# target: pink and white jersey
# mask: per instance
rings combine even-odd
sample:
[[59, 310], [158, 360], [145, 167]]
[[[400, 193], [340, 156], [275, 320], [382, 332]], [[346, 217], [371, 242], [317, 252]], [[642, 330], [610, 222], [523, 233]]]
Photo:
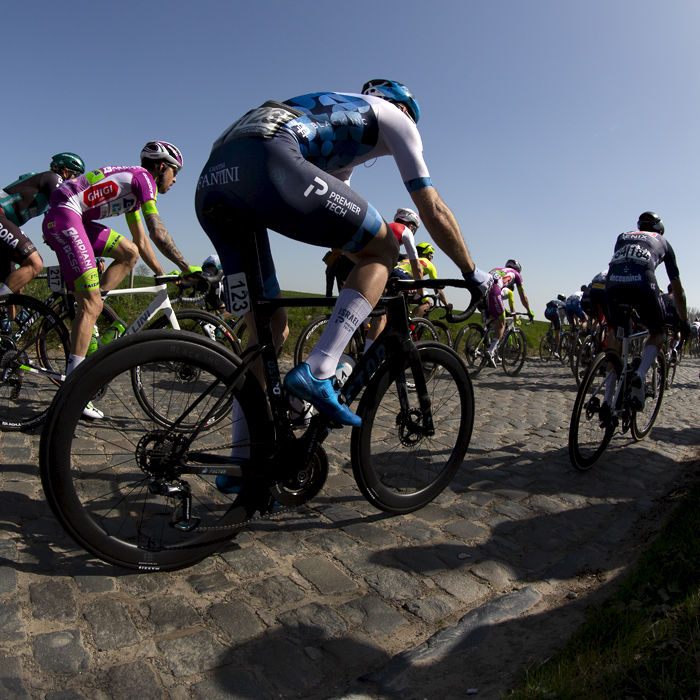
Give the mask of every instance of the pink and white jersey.
[[494, 278], [494, 282], [502, 288], [506, 287], [513, 290], [516, 286], [520, 288], [523, 287], [523, 282], [521, 274], [517, 270], [510, 268], [497, 268], [490, 271], [490, 273]]
[[418, 255], [414, 239], [414, 235], [410, 228], [399, 222], [389, 223], [388, 226], [398, 241], [400, 245], [403, 245], [409, 260], [418, 260]]
[[66, 181], [52, 193], [49, 204], [68, 208], [81, 215], [84, 221], [92, 221], [139, 210], [144, 203], [151, 200], [156, 201], [157, 189], [153, 178], [144, 168], [137, 166], [110, 166], [89, 172], [75, 179]]

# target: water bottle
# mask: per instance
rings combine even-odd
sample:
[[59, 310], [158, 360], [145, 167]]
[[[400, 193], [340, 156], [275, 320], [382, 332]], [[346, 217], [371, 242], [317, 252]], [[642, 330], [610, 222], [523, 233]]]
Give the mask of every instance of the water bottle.
[[89, 346], [87, 351], [86, 356], [88, 356], [97, 350], [99, 346], [99, 334], [97, 325], [94, 325], [92, 334]]
[[355, 363], [354, 359], [346, 353], [343, 353], [340, 358], [339, 362], [336, 369], [335, 375], [338, 381], [338, 386], [342, 387], [354, 369]]
[[114, 339], [120, 336], [125, 332], [126, 328], [125, 322], [121, 319], [117, 319], [111, 324], [109, 328], [99, 339], [99, 344], [104, 345], [110, 342]]
[[16, 316], [16, 320], [19, 325], [22, 325], [29, 317], [31, 312], [27, 309], [23, 307]]

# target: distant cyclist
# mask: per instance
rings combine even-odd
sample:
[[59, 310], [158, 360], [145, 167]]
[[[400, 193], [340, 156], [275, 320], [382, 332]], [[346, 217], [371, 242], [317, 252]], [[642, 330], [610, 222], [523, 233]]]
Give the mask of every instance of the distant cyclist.
[[554, 299], [550, 300], [547, 304], [544, 314], [546, 319], [550, 321], [554, 330], [555, 342], [555, 347], [554, 356], [558, 359], [560, 358], [561, 344], [561, 330], [564, 318], [565, 318], [566, 298], [564, 295], [559, 295]]
[[208, 307], [225, 319], [232, 316], [227, 310], [223, 298], [223, 281], [222, 283], [223, 272], [219, 256], [215, 253], [206, 258], [202, 264], [202, 273], [207, 278], [206, 293], [205, 301]]
[[[393, 80], [373, 80], [363, 85], [362, 94], [322, 92], [292, 98], [283, 103], [267, 102], [232, 124], [215, 143], [199, 180], [195, 203], [199, 220], [221, 256], [225, 272], [248, 287], [237, 240], [240, 231], [255, 233], [266, 292], [271, 299], [280, 293], [268, 241], [267, 228], [303, 242], [340, 249], [358, 260], [340, 293], [329, 323], [307, 360], [290, 371], [286, 378], [287, 391], [307, 401], [340, 424], [360, 425], [360, 419], [339, 401], [339, 393], [331, 381], [344, 347], [378, 301], [398, 255], [397, 240], [374, 207], [348, 185], [354, 167], [380, 156], [392, 155], [425, 228], [458, 267], [476, 294], [484, 294], [492, 282], [488, 274], [475, 268], [455, 218], [432, 185], [423, 155], [421, 139], [416, 124], [420, 117], [419, 106], [407, 87]], [[281, 309], [272, 320], [278, 346], [286, 334], [286, 314]], [[252, 341], [256, 342], [253, 317], [246, 320]]]
[[512, 289], [516, 287], [521, 301], [531, 319], [535, 317], [530, 308], [529, 301], [524, 290], [521, 272], [523, 267], [517, 260], [509, 259], [503, 268], [492, 269], [490, 273], [493, 277], [494, 283], [488, 294], [488, 311], [494, 320], [492, 341], [488, 351], [488, 362], [493, 367], [497, 367], [496, 354], [498, 345], [503, 336], [505, 329], [505, 308], [503, 304], [502, 290], [507, 287]]
[[49, 171], [26, 174], [0, 191], [0, 274], [5, 283], [0, 286], [0, 296], [12, 293], [19, 293], [27, 283], [36, 277], [43, 270], [43, 261], [35, 246], [20, 227], [32, 218], [42, 215], [46, 212], [51, 194], [64, 181], [83, 173], [85, 168], [82, 158], [73, 153], [63, 152], [52, 157]]
[[579, 291], [572, 294], [566, 299], [566, 315], [572, 331], [576, 328], [584, 326], [587, 318], [586, 314], [582, 308], [581, 303], [586, 286], [584, 284]]
[[[640, 365], [631, 380], [632, 406], [637, 410], [642, 410], [645, 403], [645, 377], [656, 358], [664, 339], [663, 333], [665, 314], [659, 286], [655, 274], [656, 269], [663, 261], [670, 281], [674, 296], [676, 309], [681, 320], [681, 329], [684, 336], [690, 331], [687, 322], [686, 302], [674, 251], [664, 236], [665, 229], [662, 221], [656, 213], [648, 211], [639, 216], [636, 230], [620, 234], [617, 238], [606, 281], [609, 329], [607, 348], [619, 354], [623, 343], [616, 338], [616, 329], [630, 322], [627, 307], [636, 310], [649, 332], [649, 337], [645, 346]], [[606, 390], [604, 406], [610, 407], [615, 383], [612, 376]]]
[[[106, 291], [116, 288], [135, 265], [140, 253], [145, 263], [157, 274], [164, 273], [143, 226], [142, 212], [151, 239], [163, 255], [185, 272], [202, 268], [191, 268], [175, 245], [163, 223], [156, 207], [156, 195], [166, 193], [174, 183], [183, 163], [180, 151], [168, 142], [156, 141], [147, 143], [141, 153], [141, 166], [126, 167], [114, 166], [104, 167], [63, 183], [51, 196], [43, 225], [45, 239], [55, 252], [69, 288], [74, 291], [78, 309], [71, 331], [71, 352], [67, 368], [69, 374], [84, 359], [91, 339], [93, 327], [103, 307], [100, 288]], [[135, 243], [96, 221], [123, 213]], [[95, 255], [110, 257], [114, 259], [99, 281]]]

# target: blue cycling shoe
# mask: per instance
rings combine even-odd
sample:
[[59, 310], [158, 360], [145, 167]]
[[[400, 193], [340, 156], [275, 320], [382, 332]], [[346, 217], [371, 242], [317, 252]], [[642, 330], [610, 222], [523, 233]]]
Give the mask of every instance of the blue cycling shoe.
[[223, 493], [230, 494], [236, 494], [240, 492], [244, 483], [244, 479], [237, 477], [233, 477], [225, 475], [220, 475], [216, 477], [215, 483], [218, 490]]
[[339, 392], [335, 389], [331, 379], [320, 380], [312, 377], [309, 367], [306, 363], [302, 363], [288, 372], [285, 379], [285, 387], [289, 393], [312, 404], [317, 410], [338, 423], [357, 427], [361, 426], [361, 418], [356, 415], [345, 405], [339, 402]]

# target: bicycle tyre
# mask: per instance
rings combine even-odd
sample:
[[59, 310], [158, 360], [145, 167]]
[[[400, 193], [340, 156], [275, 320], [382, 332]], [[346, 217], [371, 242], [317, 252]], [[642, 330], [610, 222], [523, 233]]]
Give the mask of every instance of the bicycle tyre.
[[[600, 353], [589, 367], [578, 390], [571, 417], [568, 442], [570, 460], [575, 468], [580, 471], [587, 471], [598, 461], [612, 439], [615, 427], [612, 421], [605, 427], [600, 418], [600, 408], [603, 403], [605, 388], [604, 368], [609, 359], [604, 353]], [[614, 369], [619, 375], [620, 367]]]
[[526, 353], [527, 343], [524, 332], [519, 327], [506, 332], [499, 351], [502, 356], [502, 366], [505, 373], [509, 376], [516, 376], [521, 370], [526, 358]]
[[438, 335], [438, 342], [439, 342], [451, 348], [453, 347], [453, 341], [451, 329], [448, 324], [440, 320], [430, 320]]
[[634, 411], [630, 427], [632, 436], [635, 441], [641, 441], [648, 435], [658, 417], [667, 384], [666, 383], [667, 366], [663, 352], [659, 352], [654, 363], [647, 373], [645, 384], [645, 406], [643, 411]]
[[[162, 403], [162, 397], [177, 383], [197, 382], [197, 369], [188, 363], [180, 361], [153, 365], [151, 369], [153, 376], [159, 371], [160, 379], [158, 383], [152, 380], [148, 383], [143, 382], [141, 366], [135, 366], [132, 371], [132, 384], [134, 393], [144, 411], [163, 426], [170, 427], [173, 423], [159, 407]], [[229, 328], [221, 319], [207, 312], [195, 309], [177, 310], [175, 314], [181, 330], [190, 332], [216, 341], [222, 348], [236, 355], [240, 355], [240, 349]], [[163, 330], [170, 327], [167, 317], [161, 316], [148, 326], [148, 330]], [[221, 420], [230, 412], [231, 402], [222, 406], [208, 427]], [[181, 422], [179, 429], [187, 431], [197, 426], [197, 420]], [[166, 403], [166, 409], [171, 409]]]
[[563, 366], [568, 363], [573, 344], [572, 337], [572, 333], [569, 331], [562, 331], [561, 338], [560, 357], [560, 361]]
[[382, 364], [366, 387], [357, 411], [363, 424], [351, 432], [351, 456], [353, 471], [358, 487], [367, 500], [378, 509], [395, 514], [409, 513], [425, 506], [445, 489], [462, 463], [471, 438], [474, 418], [474, 401], [473, 388], [464, 364], [458, 354], [441, 344], [425, 343], [418, 345], [422, 363], [432, 364], [437, 368], [427, 389], [431, 403], [433, 424], [436, 431], [434, 436], [421, 436], [411, 430], [409, 423], [421, 414], [416, 393], [404, 392], [409, 404], [408, 411], [401, 408], [399, 396], [402, 379], [410, 381], [412, 374], [404, 357]]
[[580, 349], [576, 357], [574, 376], [579, 387], [588, 367], [594, 359], [598, 352], [598, 343], [594, 335], [588, 335], [583, 341]]
[[540, 359], [543, 361], [547, 361], [551, 360], [556, 349], [554, 341], [552, 334], [548, 333], [542, 337], [540, 341], [539, 350]]
[[469, 323], [461, 328], [456, 338], [454, 348], [460, 357], [464, 360], [467, 367], [470, 378], [475, 378], [486, 364], [486, 355], [485, 338], [486, 332], [480, 324], [476, 323]]
[[[40, 301], [28, 296], [11, 294], [0, 299], [0, 317], [9, 321], [9, 327], [0, 333], [0, 431], [30, 430], [44, 423], [48, 409], [65, 376], [67, 361], [70, 351], [70, 338], [68, 330], [53, 311]], [[16, 319], [27, 316], [21, 324]]]
[[[239, 495], [221, 494], [214, 486], [215, 474], [188, 474], [180, 464], [167, 463], [168, 449], [176, 444], [181, 434], [169, 432], [144, 412], [130, 390], [133, 367], [180, 360], [184, 356], [201, 371], [197, 388], [185, 384], [182, 397], [175, 386], [171, 398], [171, 420], [185, 408], [191, 408], [203, 419], [213, 402], [224, 392], [223, 384], [240, 362], [214, 342], [182, 331], [143, 331], [113, 341], [101, 351], [88, 358], [77, 373], [61, 388], [48, 414], [40, 445], [40, 473], [47, 501], [61, 525], [76, 543], [106, 563], [140, 571], [174, 570], [194, 564], [220, 549], [254, 513], [266, 491], [255, 479], [246, 480]], [[251, 461], [265, 461], [275, 437], [266, 398], [253, 376], [247, 373], [233, 390], [249, 425]], [[195, 528], [187, 532], [170, 525], [181, 511], [176, 498], [153, 491], [154, 471], [162, 476], [166, 486], [177, 486], [183, 479], [191, 489], [194, 514], [202, 519]], [[213, 454], [231, 454], [231, 422], [204, 432], [189, 448]], [[80, 420], [83, 407], [104, 386], [105, 420], [90, 422]], [[202, 400], [203, 390], [214, 383], [214, 391]]]
[[[308, 356], [317, 343], [326, 327], [330, 318], [330, 314], [326, 314], [313, 318], [301, 332], [296, 343], [294, 353], [294, 364], [297, 365], [305, 361]], [[364, 346], [361, 330], [359, 328], [353, 335], [343, 352], [357, 362], [362, 355]]]

